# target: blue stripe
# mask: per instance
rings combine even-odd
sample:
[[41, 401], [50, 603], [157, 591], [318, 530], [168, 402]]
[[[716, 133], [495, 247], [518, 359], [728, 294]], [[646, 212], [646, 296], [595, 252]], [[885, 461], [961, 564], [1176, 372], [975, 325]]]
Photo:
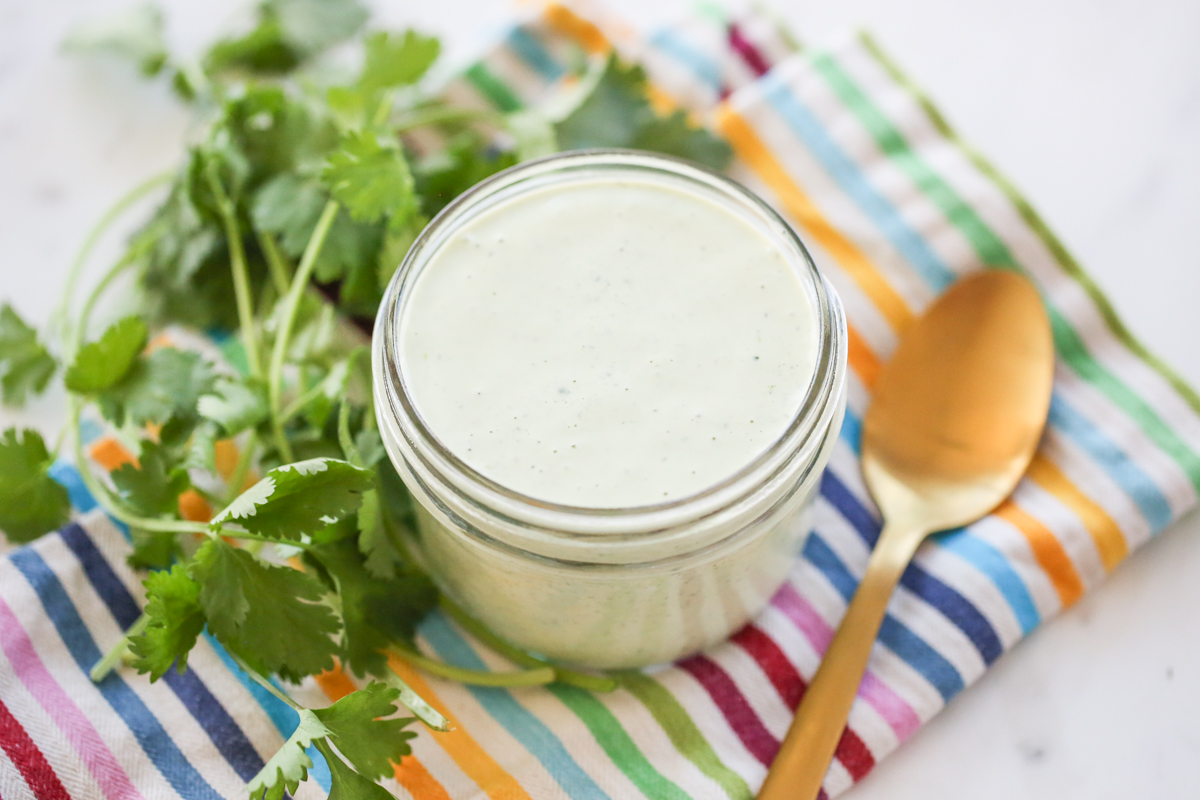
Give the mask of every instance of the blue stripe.
[[55, 461], [48, 471], [49, 476], [62, 485], [67, 489], [71, 505], [81, 513], [87, 513], [96, 508], [97, 503], [83, 481], [82, 477], [73, 465], [65, 461]]
[[[262, 769], [264, 762], [239, 726], [193, 670], [189, 669], [182, 675], [172, 668], [162, 677], [205, 731], [214, 745], [238, 775], [248, 782]], [[141, 613], [135, 600], [86, 532], [79, 525], [71, 524], [61, 531], [60, 536], [79, 561], [92, 585], [123, 631], [127, 629], [139, 618]]]
[[934, 539], [938, 544], [974, 566], [989, 577], [1004, 597], [1016, 617], [1024, 635], [1028, 634], [1040, 624], [1041, 618], [1033, 599], [1023, 581], [1003, 554], [986, 541], [970, 534], [964, 528], [936, 535]]
[[[607, 800], [607, 796], [579, 766], [552, 731], [539, 719], [516, 701], [507, 689], [466, 685], [466, 687], [490, 715], [494, 718], [533, 755], [537, 758], [572, 800]], [[440, 611], [434, 611], [421, 623], [420, 631], [443, 661], [471, 669], [488, 669], [487, 665], [470, 646], [446, 621]]]
[[[206, 800], [223, 800], [187, 759], [158, 720], [134, 691], [114, 672], [96, 686], [100, 693], [126, 724], [147, 756], [175, 790], [184, 797]], [[71, 654], [80, 670], [86, 672], [103, 656], [55, 574], [33, 548], [25, 547], [11, 554], [10, 559], [34, 589], [63, 642]]]
[[561, 64], [548, 52], [540, 41], [521, 25], [511, 29], [506, 39], [506, 43], [523, 61], [543, 78], [548, 81], [553, 81], [559, 78], [565, 71]]
[[834, 179], [884, 233], [899, 251], [932, 287], [940, 292], [957, 279], [956, 275], [903, 218], [892, 204], [875, 190], [854, 162], [839, 147], [815, 116], [792, 92], [776, 70], [759, 79], [765, 95], [781, 118], [797, 133]]
[[[295, 711], [247, 676], [233, 661], [220, 643], [206, 631], [204, 635], [225, 665], [258, 702], [285, 740], [298, 727], [299, 717]], [[85, 512], [98, 506], [73, 464], [60, 461], [51, 468], [55, 479], [67, 486], [74, 507]], [[310, 778], [314, 779], [328, 792], [331, 786], [331, 777], [323, 756], [311, 745], [306, 751], [315, 765], [309, 770]], [[106, 600], [110, 610], [124, 629], [133, 623], [129, 621], [130, 606], [119, 600], [120, 613]], [[235, 765], [239, 775], [248, 781], [261, 768], [262, 762], [255, 749], [247, 740], [246, 745], [253, 758], [259, 765], [247, 779]], [[163, 679], [183, 699], [174, 685], [177, 673], [170, 671]], [[127, 527], [110, 517], [112, 522], [129, 538]], [[88, 571], [88, 564], [72, 546], [73, 551]], [[97, 556], [106, 569], [112, 570], [97, 551]], [[89, 578], [96, 587], [98, 579], [89, 572]], [[124, 586], [113, 573], [112, 578], [124, 591]], [[211, 700], [213, 707], [220, 709], [215, 697]], [[202, 696], [196, 696], [197, 703], [203, 702]], [[225, 752], [218, 743], [218, 750]], [[201, 684], [204, 692], [209, 691]], [[89, 538], [88, 544], [94, 547]]]
[[[913, 562], [903, 573], [900, 583], [938, 611], [968, 637], [986, 664], [991, 664], [1003, 651], [1002, 643], [990, 622], [969, 600]], [[821, 493], [856, 530], [869, 548], [874, 546], [880, 533], [880, 524], [839, 479], [828, 469], [822, 477]]]
[[720, 96], [724, 89], [718, 64], [707, 54], [693, 47], [679, 36], [671, 29], [662, 29], [651, 36], [650, 43], [657, 48], [685, 66]]
[[1172, 512], [1169, 503], [1153, 480], [1115, 443], [1089, 420], [1065, 401], [1059, 392], [1055, 390], [1052, 399], [1049, 416], [1049, 423], [1064, 433], [1090, 455], [1105, 471], [1134, 501], [1154, 533], [1158, 532], [1171, 522]]
[[862, 423], [852, 411], [847, 407], [839, 435], [850, 447], [855, 454], [861, 453]]
[[[939, 692], [945, 703], [964, 688], [964, 682], [957, 669], [938, 652], [891, 615], [886, 614], [879, 632], [879, 641], [919, 673]], [[857, 586], [857, 580], [817, 532], [813, 531], [808, 537], [803, 550], [803, 557], [815, 566], [844, 598], [848, 604]]]
[[[244, 687], [257, 701], [279, 732], [285, 739], [291, 736], [299, 724], [299, 717], [296, 711], [248, 676], [232, 659], [222, 645], [210, 634], [206, 632], [204, 636], [225, 665]], [[305, 751], [314, 764], [309, 770], [309, 779], [314, 780], [327, 792], [331, 790], [331, 775], [324, 756], [311, 744]], [[279, 683], [272, 681], [278, 687]]]

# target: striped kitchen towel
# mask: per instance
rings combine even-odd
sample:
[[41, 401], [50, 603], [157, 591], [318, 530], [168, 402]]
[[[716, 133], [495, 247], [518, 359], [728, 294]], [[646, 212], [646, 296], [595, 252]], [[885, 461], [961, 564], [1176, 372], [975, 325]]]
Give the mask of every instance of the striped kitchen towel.
[[[571, 78], [567, 64], [615, 49], [646, 64], [660, 106], [685, 108], [726, 137], [737, 155], [732, 174], [774, 205], [793, 223], [843, 300], [850, 323], [850, 406], [836, 451], [822, 483], [816, 523], [787, 583], [759, 618], [721, 645], [655, 672], [624, 674], [621, 690], [603, 696], [566, 686], [510, 690], [462, 686], [393, 666], [457, 726], [449, 733], [422, 732], [387, 787], [401, 798], [518, 800], [627, 798], [747, 800], [760, 782], [857, 583], [881, 525], [858, 469], [859, 426], [877, 371], [914, 315], [962, 274], [984, 268], [1021, 270], [1036, 282], [1047, 302], [1059, 356], [1050, 423], [1033, 467], [1011, 499], [985, 520], [926, 542], [893, 599], [824, 791], [841, 794], [1032, 630], [1095, 586], [1134, 549], [1192, 507], [1200, 484], [1200, 399], [1130, 337], [1105, 300], [1026, 201], [950, 130], [941, 116], [867, 37], [825, 50], [801, 51], [779, 27], [763, 16], [728, 18], [710, 9], [688, 23], [642, 38], [598, 7], [551, 5], [511, 31], [448, 89], [470, 102], [511, 110], [538, 103]], [[171, 672], [156, 685], [122, 671], [93, 686], [86, 671], [138, 616], [141, 578], [125, 566], [124, 532], [96, 510], [72, 466], [57, 466], [79, 512], [76, 523], [0, 560], [0, 798], [234, 798], [296, 724], [295, 713], [242, 675], [213, 640], [201, 642], [182, 676]], [[473, 669], [509, 666], [438, 613], [420, 628], [419, 645], [441, 658]], [[355, 688], [348, 676], [332, 672], [291, 691], [306, 704], [328, 703]], [[91, 429], [93, 458], [109, 468], [121, 455], [113, 442]], [[330, 779], [318, 754], [317, 766], [297, 797], [322, 797]]]

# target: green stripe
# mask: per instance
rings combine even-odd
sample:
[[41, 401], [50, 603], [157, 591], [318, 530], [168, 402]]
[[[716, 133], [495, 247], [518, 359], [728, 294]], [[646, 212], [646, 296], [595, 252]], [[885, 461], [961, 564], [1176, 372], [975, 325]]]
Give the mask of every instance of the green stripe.
[[674, 783], [663, 776], [654, 768], [609, 709], [592, 694], [576, 687], [560, 684], [551, 684], [547, 688], [553, 693], [581, 719], [612, 761], [646, 797], [652, 800], [691, 800], [690, 796]]
[[750, 800], [753, 794], [743, 778], [723, 763], [688, 713], [669, 691], [656, 680], [636, 671], [620, 673], [621, 684], [644, 705], [665, 732], [675, 747], [705, 775], [721, 786], [731, 800]]
[[[950, 185], [919, 158], [902, 135], [879, 110], [830, 55], [826, 54], [812, 60], [814, 68], [823, 76], [845, 105], [853, 111], [884, 153], [913, 180], [924, 194], [939, 207], [956, 228], [968, 239], [984, 265], [1018, 270], [1018, 264], [1004, 243]], [[1092, 356], [1083, 339], [1059, 310], [1047, 303], [1057, 350], [1080, 376], [1095, 386], [1136, 421], [1144, 432], [1165, 452], [1169, 454], [1189, 477], [1196, 489], [1200, 492], [1200, 459], [1141, 397], [1113, 375]]]
[[1109, 301], [1032, 206], [1006, 177], [1002, 174], [984, 157], [953, 130], [941, 113], [928, 97], [895, 63], [866, 32], [860, 32], [860, 38], [866, 48], [895, 81], [908, 90], [921, 106], [941, 135], [959, 147], [980, 171], [994, 183], [1017, 209], [1021, 216], [1052, 254], [1062, 269], [1084, 289], [1100, 311], [1109, 330], [1127, 347], [1167, 380], [1196, 412], [1200, 414], [1200, 396], [1168, 366], [1144, 347], [1125, 326]]
[[466, 70], [465, 75], [474, 87], [494, 106], [502, 112], [513, 112], [522, 109], [522, 103], [512, 90], [481, 61], [474, 64]]

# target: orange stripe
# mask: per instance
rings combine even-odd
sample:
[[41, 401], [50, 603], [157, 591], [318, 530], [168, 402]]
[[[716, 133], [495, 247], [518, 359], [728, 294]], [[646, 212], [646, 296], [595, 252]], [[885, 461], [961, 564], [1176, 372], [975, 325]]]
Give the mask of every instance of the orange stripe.
[[228, 481], [236, 469], [239, 459], [239, 449], [235, 441], [231, 439], [224, 439], [214, 442], [213, 455], [215, 470], [222, 479]]
[[432, 706], [450, 721], [454, 727], [451, 731], [434, 734], [435, 739], [462, 770], [469, 777], [493, 800], [532, 800], [516, 780], [495, 761], [475, 740], [432, 690], [420, 675], [407, 664], [394, 656], [389, 656], [389, 664], [394, 671]]
[[1094, 542], [1106, 571], [1110, 571], [1121, 562], [1128, 552], [1128, 545], [1115, 521], [1098, 505], [1073, 484], [1048, 458], [1039, 453], [1030, 465], [1028, 476], [1040, 486], [1065, 504], [1080, 518]]
[[194, 489], [188, 489], [178, 496], [177, 506], [180, 517], [187, 521], [209, 522], [213, 515], [212, 507], [202, 495]]
[[[437, 780], [426, 769], [414, 755], [405, 756], [399, 765], [393, 765], [396, 780], [417, 800], [451, 800], [450, 796]], [[330, 700], [335, 702], [359, 688], [343, 671], [339, 665], [333, 669], [315, 676], [315, 681]]]
[[115, 470], [125, 464], [132, 464], [138, 468], [138, 461], [122, 444], [112, 437], [106, 436], [97, 440], [91, 447], [89, 453], [92, 459], [108, 472]]
[[829, 223], [747, 122], [725, 103], [716, 110], [715, 122], [742, 161], [748, 165], [776, 196], [786, 212], [808, 232], [839, 264], [843, 270], [860, 288], [889, 322], [894, 332], [899, 333], [915, 318], [903, 298], [891, 287], [861, 250]]
[[881, 366], [878, 358], [856, 329], [848, 323], [847, 328], [848, 335], [847, 339], [848, 359], [851, 366], [858, 375], [865, 387], [870, 390], [878, 376]]
[[550, 3], [543, 9], [543, 18], [547, 25], [557, 32], [573, 39], [591, 53], [599, 53], [607, 51], [611, 47], [608, 37], [593, 23], [582, 18], [566, 7], [557, 3]]
[[1021, 508], [1010, 498], [992, 513], [996, 516], [1007, 521], [1019, 530], [1026, 539], [1037, 561], [1049, 578], [1059, 597], [1064, 608], [1074, 603], [1084, 593], [1084, 586], [1069, 556], [1058, 539], [1043, 524]]

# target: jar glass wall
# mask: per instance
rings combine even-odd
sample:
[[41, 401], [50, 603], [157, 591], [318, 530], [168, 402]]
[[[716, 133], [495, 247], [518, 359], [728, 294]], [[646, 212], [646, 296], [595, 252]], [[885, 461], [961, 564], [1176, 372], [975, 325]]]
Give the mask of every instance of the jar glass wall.
[[[772, 209], [733, 181], [682, 161], [631, 151], [580, 151], [522, 164], [486, 180], [450, 204], [420, 235], [390, 283], [379, 312], [373, 344], [375, 410], [388, 455], [416, 501], [418, 524], [415, 548], [442, 590], [501, 636], [522, 647], [562, 661], [596, 667], [637, 666], [671, 660], [723, 639], [758, 612], [782, 583], [810, 526], [809, 509], [841, 424], [845, 404], [846, 330], [840, 303], [789, 226]], [[815, 319], [815, 365], [810, 383], [786, 429], [749, 463], [700, 491], [662, 503], [625, 508], [562, 505], [524, 495], [479, 472], [443, 443], [419, 412], [402, 354], [401, 332], [417, 280], [440, 250], [478, 216], [531, 192], [593, 180], [647, 178], [717, 204], [755, 227], [795, 272]]]

